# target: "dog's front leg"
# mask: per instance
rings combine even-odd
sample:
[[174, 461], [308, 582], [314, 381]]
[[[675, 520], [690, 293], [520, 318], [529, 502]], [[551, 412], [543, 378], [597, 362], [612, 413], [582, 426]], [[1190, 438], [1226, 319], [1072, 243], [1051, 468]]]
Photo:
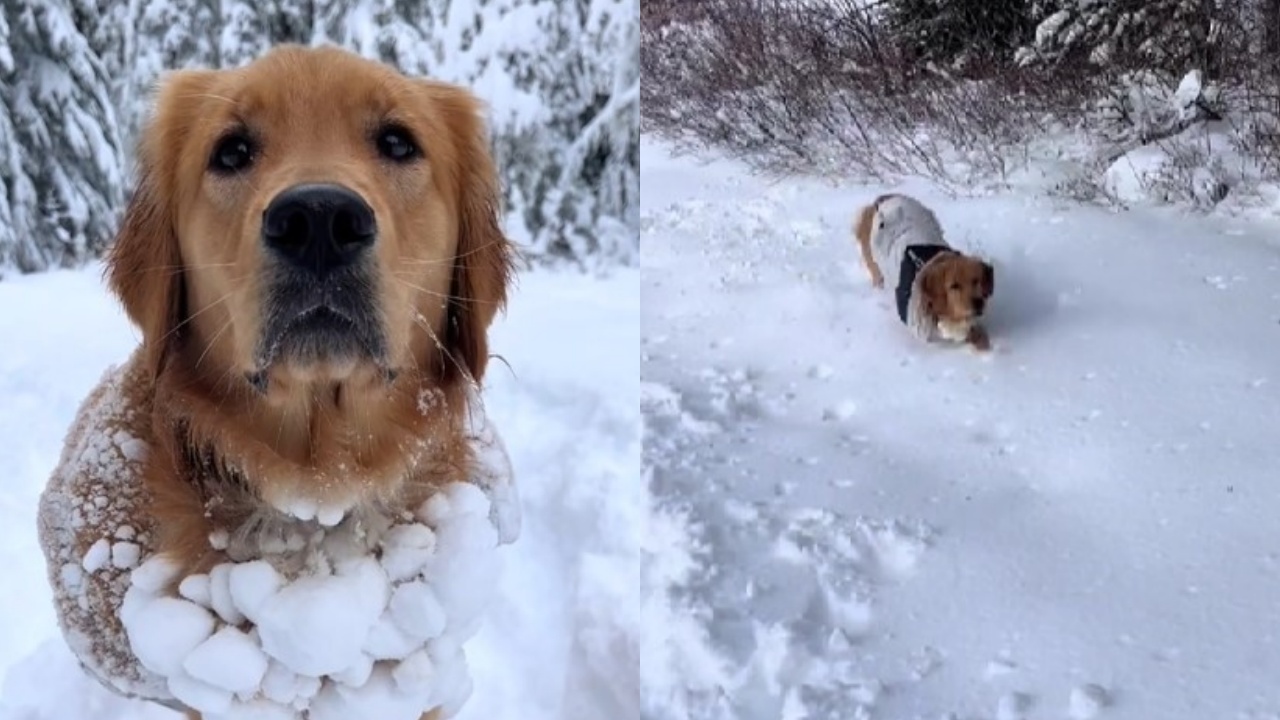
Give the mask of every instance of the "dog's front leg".
[[984, 352], [990, 350], [990, 341], [988, 333], [980, 324], [974, 323], [970, 328], [965, 341], [970, 344], [976, 349]]

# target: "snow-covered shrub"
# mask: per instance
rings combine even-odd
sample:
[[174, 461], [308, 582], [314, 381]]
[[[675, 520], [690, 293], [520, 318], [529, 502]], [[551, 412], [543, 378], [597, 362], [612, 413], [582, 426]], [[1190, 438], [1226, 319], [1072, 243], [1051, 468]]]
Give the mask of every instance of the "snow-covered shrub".
[[655, 130], [714, 144], [767, 171], [827, 173], [878, 180], [909, 174], [924, 174], [959, 187], [990, 179], [1003, 180], [1014, 164], [1004, 151], [1041, 132], [1044, 113], [1020, 76], [977, 80], [953, 77], [943, 68], [919, 64], [893, 44], [874, 7], [857, 0], [797, 3], [786, 0], [707, 0], [699, 5], [698, 20], [646, 26], [643, 56], [646, 122]]
[[157, 77], [168, 68], [240, 66], [277, 43], [337, 44], [405, 70], [468, 86], [489, 103], [494, 146], [504, 177], [509, 231], [534, 260], [568, 259], [582, 265], [633, 261], [638, 246], [639, 144], [639, 0], [443, 0], [431, 3], [390, 0], [162, 0], [126, 3], [115, 0], [0, 0], [0, 99], [0, 180], [7, 191], [0, 201], [0, 267], [29, 271], [85, 261], [109, 242], [125, 190], [123, 177]]
[[[1034, 0], [1019, 4], [892, 0], [870, 3], [860, 0], [655, 0], [645, 2], [643, 71], [645, 131], [664, 134], [685, 146], [711, 145], [767, 172], [828, 175], [878, 181], [904, 175], [926, 175], [963, 193], [1026, 180], [1058, 196], [1111, 203], [1124, 197], [1207, 206], [1280, 175], [1280, 27], [1280, 4], [1250, 0]], [[991, 49], [1022, 33], [1025, 44], [1002, 58]]]
[[1053, 197], [1057, 197], [1081, 203], [1094, 203], [1106, 205], [1120, 204], [1119, 199], [1114, 196], [1099, 171], [1088, 164], [1073, 169], [1048, 187], [1048, 194]]
[[1197, 128], [1163, 141], [1135, 148], [1115, 159], [1103, 173], [1103, 184], [1108, 194], [1123, 203], [1185, 204], [1201, 209], [1213, 208], [1244, 180], [1240, 167], [1232, 167], [1228, 159], [1235, 157], [1228, 136]]
[[1167, 76], [1148, 70], [1122, 73], [1096, 103], [1090, 115], [1097, 132], [1108, 142], [1123, 144], [1141, 144], [1176, 133], [1197, 122], [1221, 118], [1222, 109], [1219, 88], [1214, 84], [1204, 85], [1200, 71], [1187, 72], [1175, 88]]
[[[1232, 105], [1240, 110], [1233, 119], [1238, 131], [1236, 139], [1238, 150], [1248, 156], [1257, 159], [1267, 175], [1273, 178], [1280, 178], [1280, 54], [1260, 62], [1248, 82], [1244, 83], [1232, 97]], [[1280, 22], [1275, 33], [1280, 37]]]

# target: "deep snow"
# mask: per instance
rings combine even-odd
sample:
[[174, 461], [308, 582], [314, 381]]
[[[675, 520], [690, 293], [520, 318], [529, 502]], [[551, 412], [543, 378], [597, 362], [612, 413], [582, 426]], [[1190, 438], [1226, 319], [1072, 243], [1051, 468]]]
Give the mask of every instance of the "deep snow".
[[664, 530], [685, 548], [684, 564], [649, 545], [645, 575], [649, 597], [669, 597], [663, 614], [697, 621], [671, 624], [662, 651], [685, 662], [681, 672], [647, 672], [646, 714], [656, 719], [1077, 718], [1188, 720], [1280, 718], [1280, 487], [1275, 478], [1280, 459], [1280, 225], [1273, 218], [1205, 217], [1147, 206], [1119, 212], [1056, 202], [1019, 189], [992, 197], [949, 199], [921, 180], [898, 186], [934, 207], [952, 243], [995, 260], [995, 295], [988, 315], [994, 353], [920, 344], [896, 319], [889, 293], [872, 290], [850, 232], [854, 211], [886, 188], [754, 177], [734, 161], [674, 156], [668, 145], [645, 138], [642, 153], [642, 408], [646, 430], [644, 468], [656, 506], [688, 521]]
[[[642, 496], [636, 461], [641, 446], [637, 413], [638, 273], [624, 269], [604, 278], [533, 270], [522, 275], [507, 314], [495, 323], [491, 348], [505, 360], [491, 362], [484, 406], [510, 452], [524, 517], [517, 543], [497, 550], [501, 566], [497, 597], [488, 608], [478, 634], [465, 645], [475, 691], [458, 717], [464, 720], [573, 720], [636, 713], [636, 624], [640, 607], [633, 590], [639, 571]], [[6, 568], [6, 589], [0, 597], [0, 720], [172, 720], [181, 716], [164, 709], [115, 697], [76, 667], [58, 632], [35, 530], [35, 502], [53, 466], [75, 409], [109, 364], [122, 362], [138, 338], [99, 281], [99, 268], [6, 279], [0, 287], [0, 415], [0, 467], [7, 478], [7, 490], [0, 494], [0, 566]], [[244, 678], [218, 677], [230, 684]]]

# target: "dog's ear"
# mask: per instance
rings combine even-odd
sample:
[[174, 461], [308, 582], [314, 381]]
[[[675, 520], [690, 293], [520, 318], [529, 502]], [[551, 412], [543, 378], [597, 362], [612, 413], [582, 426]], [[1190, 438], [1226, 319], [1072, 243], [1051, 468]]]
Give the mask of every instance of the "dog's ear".
[[993, 295], [994, 287], [994, 269], [992, 264], [984, 261], [982, 264], [983, 268], [982, 286], [984, 297], [988, 298]]
[[934, 262], [921, 269], [919, 277], [919, 285], [921, 296], [921, 301], [927, 314], [932, 318], [938, 318], [943, 315], [949, 301], [946, 292], [946, 275], [942, 262]]
[[[488, 133], [481, 117], [482, 105], [468, 90], [447, 84], [427, 81], [428, 93], [441, 111], [449, 131], [456, 155], [455, 191], [460, 213], [446, 331], [446, 350], [478, 382], [482, 380], [488, 360], [488, 329], [497, 312], [505, 306], [513, 275], [515, 248], [502, 231], [500, 217], [500, 185], [496, 166], [490, 152]], [[458, 371], [454, 362], [446, 362], [446, 374]]]
[[195, 98], [213, 77], [209, 71], [182, 71], [170, 75], [162, 81], [151, 118], [142, 129], [137, 149], [136, 185], [125, 209], [114, 243], [106, 254], [106, 278], [110, 288], [122, 303], [129, 317], [141, 330], [144, 361], [153, 378], [159, 374], [186, 315], [185, 307], [182, 261], [175, 226], [173, 190], [175, 186], [175, 164], [188, 130], [186, 119], [192, 117]]

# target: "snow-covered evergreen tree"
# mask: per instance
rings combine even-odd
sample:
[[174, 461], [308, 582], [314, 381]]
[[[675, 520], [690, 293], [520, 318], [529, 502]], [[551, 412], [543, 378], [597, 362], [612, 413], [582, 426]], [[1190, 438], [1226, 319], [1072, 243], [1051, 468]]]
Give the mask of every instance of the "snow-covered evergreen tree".
[[1139, 69], [1180, 75], [1195, 68], [1215, 77], [1217, 60], [1215, 50], [1218, 28], [1214, 21], [1217, 8], [1215, 0], [1033, 0], [1032, 15], [1037, 22], [1033, 44], [1018, 51], [1018, 61], [1025, 64], [1040, 61], [1055, 63], [1082, 60], [1096, 66], [1124, 70]]
[[246, 63], [266, 51], [271, 46], [271, 27], [270, 16], [262, 11], [262, 7], [271, 8], [275, 3], [250, 0], [223, 0], [221, 4], [218, 31], [215, 44], [216, 51], [208, 64], [217, 67], [235, 67]]
[[495, 151], [503, 171], [512, 233], [536, 257], [630, 262], [638, 249], [639, 145], [639, 0], [139, 0], [0, 0], [5, 8], [0, 36], [3, 111], [0, 116], [0, 177], [8, 191], [0, 206], [0, 264], [28, 270], [86, 259], [108, 240], [125, 191], [120, 169], [128, 164], [157, 79], [164, 70], [194, 67], [232, 67], [248, 62], [279, 42], [333, 43], [394, 65], [403, 71], [467, 85], [489, 103]]
[[556, 127], [568, 143], [558, 159], [557, 181], [541, 204], [541, 239], [552, 252], [575, 257], [626, 252], [628, 228], [637, 228], [639, 192], [639, 49], [638, 2], [631, 0], [592, 0], [589, 4], [569, 2], [562, 5], [563, 36], [582, 47], [578, 53], [567, 47], [551, 56], [562, 59], [565, 71], [548, 76], [565, 78], [562, 86], [553, 86], [552, 105], [558, 110]]
[[215, 41], [220, 13], [218, 0], [173, 0], [120, 2], [116, 0], [100, 0], [104, 6], [113, 4], [124, 5], [125, 30], [120, 47], [114, 50], [112, 91], [119, 110], [126, 157], [132, 159], [138, 130], [146, 118], [146, 112], [158, 78], [163, 71], [216, 64], [216, 46]]
[[499, 54], [515, 78], [536, 97], [542, 112], [510, 113], [498, 141], [499, 162], [513, 173], [511, 180], [519, 196], [513, 199], [531, 233], [530, 246], [535, 253], [581, 260], [599, 254], [627, 260], [637, 249], [634, 233], [638, 221], [639, 169], [639, 50], [638, 3], [633, 0], [567, 0], [538, 13], [535, 40]]
[[0, 179], [4, 192], [0, 199], [0, 270], [32, 271], [81, 263], [103, 249], [112, 236], [123, 194], [122, 151], [117, 129], [117, 117], [106, 68], [77, 21], [95, 10], [92, 3], [79, 4], [65, 0], [4, 0], [0, 40]]
[[883, 4], [884, 20], [892, 40], [913, 62], [933, 62], [943, 66], [962, 70], [976, 64], [1007, 63], [1017, 49], [1026, 41], [1030, 27], [1027, 0], [889, 0]]

